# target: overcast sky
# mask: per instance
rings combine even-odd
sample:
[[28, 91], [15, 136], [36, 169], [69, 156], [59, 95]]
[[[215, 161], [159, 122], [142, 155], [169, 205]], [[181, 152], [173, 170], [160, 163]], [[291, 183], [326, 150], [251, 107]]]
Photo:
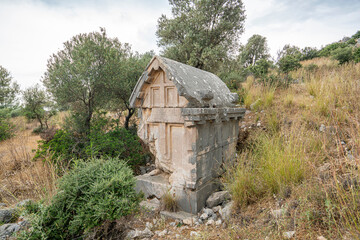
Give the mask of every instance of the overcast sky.
[[[152, 50], [159, 54], [155, 33], [158, 18], [163, 14], [170, 16], [170, 7], [167, 0], [0, 0], [0, 64], [11, 72], [14, 79], [20, 84], [22, 89], [30, 86], [38, 82], [45, 71], [47, 60], [51, 54], [56, 52], [62, 48], [62, 44], [76, 34], [94, 31], [98, 31], [100, 27], [105, 27], [109, 37], [118, 37], [121, 42], [127, 42], [131, 44], [133, 50], [141, 53]], [[350, 36], [360, 29], [360, 0], [243, 0], [246, 11], [245, 31], [241, 38], [241, 43], [246, 43], [247, 39], [254, 34], [259, 34], [267, 37], [272, 56], [276, 54], [277, 50], [287, 43], [301, 47], [309, 46], [318, 48], [324, 45], [341, 39], [345, 36]]]

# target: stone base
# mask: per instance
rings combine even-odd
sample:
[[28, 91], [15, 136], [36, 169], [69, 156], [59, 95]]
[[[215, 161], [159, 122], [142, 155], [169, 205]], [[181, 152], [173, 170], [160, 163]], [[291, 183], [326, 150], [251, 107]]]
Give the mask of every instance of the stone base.
[[146, 198], [151, 197], [156, 197], [160, 199], [167, 191], [172, 191], [170, 192], [175, 193], [175, 197], [180, 210], [193, 214], [197, 214], [201, 209], [205, 207], [207, 198], [214, 192], [218, 190], [219, 184], [215, 181], [211, 181], [200, 186], [193, 190], [180, 187], [172, 187], [169, 183], [167, 174], [163, 174], [152, 176], [146, 174], [135, 177], [137, 178], [136, 186], [135, 190], [138, 192], [143, 192]]
[[136, 184], [135, 188], [136, 192], [140, 192], [140, 191], [144, 193], [146, 198], [153, 197], [160, 199], [165, 193], [171, 189], [168, 178], [168, 174], [163, 173], [162, 174], [151, 176], [148, 174], [141, 175], [136, 177]]

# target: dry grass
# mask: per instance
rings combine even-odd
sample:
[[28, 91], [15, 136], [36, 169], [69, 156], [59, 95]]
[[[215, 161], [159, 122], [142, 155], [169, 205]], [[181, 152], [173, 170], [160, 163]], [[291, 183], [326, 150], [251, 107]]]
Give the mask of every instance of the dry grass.
[[32, 150], [37, 148], [37, 142], [41, 138], [37, 135], [32, 134], [32, 129], [37, 126], [36, 122], [27, 123], [23, 117], [18, 117], [12, 120], [16, 127], [16, 136], [0, 143], [0, 202], [4, 202], [11, 205], [21, 200], [30, 198], [37, 200], [50, 195], [55, 191], [55, 182], [56, 176], [54, 168], [48, 163], [39, 161], [35, 162], [31, 160], [34, 154]]
[[[245, 224], [234, 219], [236, 228], [226, 231], [229, 237], [224, 239], [244, 238], [259, 239], [268, 236], [272, 239], [281, 239], [284, 231], [296, 230], [296, 239], [314, 239], [322, 235], [329, 239], [338, 239], [348, 237], [359, 240], [360, 228], [360, 113], [360, 64], [347, 64], [339, 66], [337, 62], [330, 59], [322, 58], [302, 62], [303, 68], [291, 73], [293, 79], [303, 79], [299, 84], [293, 84], [288, 88], [279, 88], [274, 91], [271, 105], [258, 107], [255, 111], [265, 110], [265, 114], [261, 115], [261, 122], [266, 124], [266, 131], [252, 131], [248, 140], [248, 148], [239, 154], [239, 165], [229, 169], [227, 179], [235, 201], [240, 208], [236, 212], [242, 216], [254, 216]], [[257, 99], [263, 99], [264, 86], [254, 84], [255, 80], [251, 78], [244, 86], [246, 108]], [[259, 217], [259, 212], [270, 212], [269, 208], [277, 208], [282, 206], [288, 209], [286, 217], [280, 221], [272, 221], [267, 214]], [[288, 185], [291, 191], [288, 196], [283, 191]], [[327, 127], [323, 133], [319, 131], [321, 124]], [[268, 198], [275, 192], [275, 203]], [[288, 208], [295, 202], [298, 207]], [[295, 173], [302, 169], [300, 176]]]

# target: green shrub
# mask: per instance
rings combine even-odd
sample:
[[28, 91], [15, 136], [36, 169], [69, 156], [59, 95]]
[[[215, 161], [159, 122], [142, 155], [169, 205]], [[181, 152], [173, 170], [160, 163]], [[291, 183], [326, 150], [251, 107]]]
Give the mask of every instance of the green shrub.
[[133, 133], [133, 131], [114, 126], [114, 124], [109, 124], [107, 119], [101, 118], [96, 120], [96, 124], [93, 124], [90, 134], [86, 137], [70, 130], [58, 130], [52, 139], [48, 141], [40, 141], [35, 157], [35, 159], [44, 158], [49, 154], [53, 163], [64, 166], [68, 166], [73, 159], [78, 159], [99, 158], [103, 156], [112, 157], [118, 157], [122, 159], [129, 159], [128, 163], [132, 168], [144, 162], [145, 154], [141, 145], [140, 140], [137, 135]]
[[14, 125], [10, 123], [8, 119], [5, 119], [0, 117], [0, 141], [2, 141], [12, 137], [14, 134]]
[[360, 47], [358, 47], [354, 52], [354, 59], [355, 63], [356, 63], [360, 62]]
[[106, 220], [114, 220], [133, 213], [137, 209], [141, 198], [134, 190], [135, 182], [131, 169], [126, 165], [124, 160], [114, 158], [110, 159], [93, 159], [89, 162], [82, 161], [78, 161], [73, 169], [61, 178], [58, 184], [58, 192], [53, 198], [49, 206], [42, 209], [39, 214], [35, 214], [32, 219], [32, 231], [22, 233], [19, 239], [81, 239], [84, 233]]
[[352, 47], [348, 47], [344, 48], [339, 48], [333, 51], [331, 54], [333, 58], [339, 61], [339, 64], [343, 64], [349, 62], [354, 59], [353, 58]]

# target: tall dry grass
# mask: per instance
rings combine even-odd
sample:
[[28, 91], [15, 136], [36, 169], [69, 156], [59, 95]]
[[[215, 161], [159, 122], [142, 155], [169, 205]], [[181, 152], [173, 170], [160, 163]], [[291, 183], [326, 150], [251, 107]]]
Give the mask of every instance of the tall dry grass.
[[0, 143], [0, 202], [4, 202], [10, 205], [24, 199], [32, 199], [36, 200], [44, 198], [53, 194], [55, 190], [55, 181], [57, 177], [54, 168], [50, 163], [40, 161], [34, 162], [32, 159], [34, 155], [33, 149], [37, 149], [37, 142], [41, 138], [31, 132], [37, 126], [36, 122], [29, 123], [22, 117], [11, 119], [16, 126], [16, 136]]
[[[224, 178], [225, 184], [232, 194], [233, 198], [242, 211], [246, 211], [246, 206], [259, 204], [273, 194], [280, 198], [284, 198], [289, 203], [296, 202], [300, 206], [289, 211], [288, 218], [292, 218], [291, 222], [296, 222], [296, 235], [298, 239], [313, 239], [320, 235], [324, 235], [329, 239], [351, 238], [360, 239], [360, 117], [360, 64], [351, 63], [339, 66], [337, 62], [330, 59], [322, 58], [303, 62], [301, 69], [291, 73], [293, 78], [303, 80], [298, 84], [293, 84], [286, 88], [279, 88], [274, 91], [272, 104], [266, 107], [263, 105], [253, 111], [265, 110], [265, 116], [260, 121], [265, 124], [266, 131], [255, 131], [251, 133], [245, 151], [239, 152], [237, 164], [233, 166], [228, 166], [227, 174]], [[263, 97], [263, 87], [255, 84], [253, 78], [245, 84], [245, 101], [246, 108], [255, 100]], [[325, 130], [320, 131], [321, 125], [325, 126]], [[274, 232], [274, 237], [283, 234]], [[292, 193], [286, 197], [287, 189]]]

